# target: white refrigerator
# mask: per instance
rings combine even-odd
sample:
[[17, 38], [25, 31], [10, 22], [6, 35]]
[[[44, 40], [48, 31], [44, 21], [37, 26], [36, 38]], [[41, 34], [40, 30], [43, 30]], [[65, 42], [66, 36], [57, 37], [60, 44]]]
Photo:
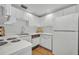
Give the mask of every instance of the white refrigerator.
[[56, 18], [54, 24], [54, 29], [53, 42], [53, 46], [52, 44], [53, 48], [54, 49], [52, 49], [55, 55], [77, 55], [78, 53], [78, 15], [79, 14], [75, 13], [73, 14], [72, 14], [60, 17]]

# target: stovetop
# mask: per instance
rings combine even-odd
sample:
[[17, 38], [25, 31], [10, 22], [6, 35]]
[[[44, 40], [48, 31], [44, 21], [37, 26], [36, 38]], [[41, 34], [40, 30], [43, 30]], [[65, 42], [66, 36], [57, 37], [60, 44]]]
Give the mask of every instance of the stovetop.
[[0, 46], [7, 44], [8, 42], [13, 43], [15, 43], [21, 41], [20, 39], [12, 38], [8, 38], [7, 40], [1, 39], [0, 40]]

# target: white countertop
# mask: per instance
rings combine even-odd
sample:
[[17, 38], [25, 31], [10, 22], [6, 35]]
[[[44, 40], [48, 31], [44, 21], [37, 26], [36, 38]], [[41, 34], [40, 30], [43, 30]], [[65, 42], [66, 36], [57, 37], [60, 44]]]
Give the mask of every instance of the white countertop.
[[10, 42], [2, 46], [0, 46], [0, 55], [8, 55], [13, 53], [24, 48], [28, 47], [32, 45], [31, 43], [26, 41], [27, 40], [21, 40], [21, 41], [13, 43], [10, 43]]
[[30, 35], [42, 34], [47, 35], [54, 35], [51, 33], [30, 33]]
[[0, 37], [0, 39], [4, 39], [16, 37], [19, 38], [21, 36], [17, 35], [7, 35]]

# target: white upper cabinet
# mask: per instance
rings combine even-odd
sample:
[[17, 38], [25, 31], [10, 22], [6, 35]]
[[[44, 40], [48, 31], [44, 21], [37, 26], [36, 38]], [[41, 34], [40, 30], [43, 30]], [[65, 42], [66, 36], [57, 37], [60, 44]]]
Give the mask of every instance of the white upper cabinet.
[[17, 8], [13, 7], [11, 7], [11, 15], [17, 17], [15, 18], [24, 19], [24, 14], [25, 12]]
[[[58, 11], [54, 13], [55, 18], [56, 17], [59, 17], [70, 14], [78, 12], [76, 11], [79, 10], [79, 9], [78, 5], [74, 5], [74, 6], [69, 7]], [[77, 8], [78, 8], [78, 9], [77, 10]]]
[[64, 12], [65, 11], [62, 10], [58, 11], [54, 13], [55, 17], [58, 17], [63, 16]]
[[64, 15], [66, 15], [71, 14], [76, 12], [76, 6], [72, 6], [72, 7], [67, 8], [62, 11], [64, 11]]
[[[2, 11], [2, 16], [9, 15], [11, 15], [11, 4], [5, 4], [7, 5], [4, 4], [2, 5], [0, 5], [0, 11]], [[1, 16], [1, 12], [0, 14]]]
[[4, 11], [5, 14], [3, 15], [11, 15], [11, 6], [12, 5], [8, 4], [6, 5], [5, 6], [5, 13]]
[[79, 4], [76, 5], [76, 10], [79, 15]]
[[2, 25], [4, 21], [2, 16], [3, 14], [3, 8], [4, 7], [0, 6], [0, 25]]
[[78, 14], [76, 13], [77, 14], [72, 14], [65, 16], [60, 17], [55, 19], [54, 29], [57, 30], [78, 30]]
[[0, 16], [4, 15], [3, 14], [3, 8], [4, 7], [0, 6]]
[[2, 5], [4, 9], [3, 10], [3, 15], [5, 16], [6, 15], [13, 16], [20, 19], [23, 19], [24, 17], [25, 12], [19, 9], [14, 7], [10, 4], [6, 4], [8, 5]]

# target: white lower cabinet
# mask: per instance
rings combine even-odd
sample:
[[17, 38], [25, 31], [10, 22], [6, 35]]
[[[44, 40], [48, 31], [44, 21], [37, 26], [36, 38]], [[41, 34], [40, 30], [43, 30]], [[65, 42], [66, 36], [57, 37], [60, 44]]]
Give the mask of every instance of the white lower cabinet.
[[40, 42], [40, 37], [36, 38], [33, 38], [32, 41], [32, 47], [37, 46]]
[[51, 43], [45, 42], [40, 44], [41, 46], [46, 48], [50, 50], [51, 50]]
[[40, 45], [50, 50], [52, 50], [51, 44], [52, 40], [51, 42], [52, 39], [52, 36], [50, 35], [42, 35], [44, 34], [40, 35]]
[[32, 47], [39, 45], [41, 45], [41, 46], [46, 48], [50, 50], [52, 50], [52, 45], [51, 47], [52, 42], [52, 38], [53, 39], [51, 35], [44, 34], [40, 34], [40, 37], [35, 38], [31, 39], [32, 41]]
[[31, 36], [29, 35], [21, 35], [21, 37], [20, 38], [25, 40], [29, 42], [31, 42]]
[[77, 55], [78, 53], [78, 32], [55, 32], [53, 38], [53, 45], [52, 43], [53, 47], [53, 51], [55, 55]]
[[24, 48], [11, 54], [12, 55], [32, 55], [32, 50], [31, 46]]

